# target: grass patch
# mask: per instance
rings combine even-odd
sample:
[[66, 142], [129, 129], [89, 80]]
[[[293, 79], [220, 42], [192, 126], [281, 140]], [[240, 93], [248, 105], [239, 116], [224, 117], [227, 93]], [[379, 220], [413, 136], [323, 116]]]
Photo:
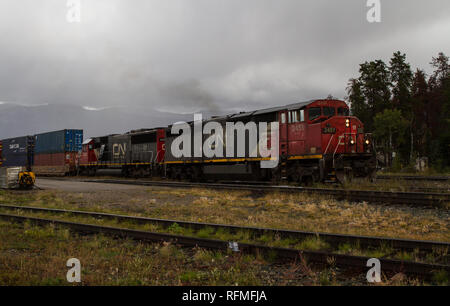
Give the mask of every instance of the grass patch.
[[330, 248], [329, 244], [324, 241], [320, 238], [316, 236], [314, 237], [309, 237], [300, 242], [296, 247], [303, 250], [310, 250], [314, 251], [319, 250], [325, 250]]
[[433, 276], [433, 281], [437, 284], [443, 286], [448, 286], [449, 284], [449, 276], [447, 272], [443, 270], [439, 270], [441, 271], [437, 271]]

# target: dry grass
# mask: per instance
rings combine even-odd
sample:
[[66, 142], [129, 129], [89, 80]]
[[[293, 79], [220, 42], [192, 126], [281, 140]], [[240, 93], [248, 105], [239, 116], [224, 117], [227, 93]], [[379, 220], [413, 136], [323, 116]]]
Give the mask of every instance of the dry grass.
[[363, 203], [352, 203], [336, 200], [318, 195], [274, 193], [261, 196], [250, 192], [224, 191], [201, 189], [182, 189], [150, 187], [136, 191], [73, 193], [53, 191], [13, 192], [0, 192], [0, 202], [47, 207], [88, 210], [180, 220], [253, 226], [336, 233], [378, 236], [425, 240], [450, 241], [450, 219], [448, 210], [416, 208], [404, 206], [387, 206]]
[[260, 285], [265, 282], [257, 276], [262, 265], [257, 263], [253, 257], [236, 257], [221, 253], [217, 253], [201, 250], [181, 249], [173, 245], [145, 244], [129, 240], [117, 240], [103, 236], [80, 236], [73, 234], [66, 230], [61, 230], [50, 227], [41, 227], [13, 225], [0, 221], [0, 285], [67, 285], [66, 276], [68, 269], [65, 265], [68, 259], [74, 257], [81, 261], [82, 269], [82, 285], [235, 285]]
[[224, 229], [215, 230], [213, 227], [208, 227], [197, 230], [180, 226], [178, 223], [173, 223], [168, 228], [154, 223], [146, 223], [142, 224], [127, 220], [123, 221], [107, 218], [98, 218], [89, 216], [66, 213], [31, 212], [26, 210], [0, 208], [1, 212], [19, 215], [73, 222], [130, 229], [174, 234], [202, 238], [217, 239], [225, 241], [236, 241], [242, 243], [254, 243], [278, 247], [295, 248], [301, 250], [311, 250], [315, 251], [319, 250], [337, 253], [361, 256], [381, 258], [395, 258], [410, 261], [436, 263], [446, 262], [448, 257], [448, 249], [437, 249], [432, 252], [424, 254], [419, 254], [418, 250], [413, 252], [394, 251], [389, 245], [385, 246], [366, 248], [362, 248], [358, 245], [342, 244], [336, 247], [333, 247], [319, 237], [315, 236], [303, 239], [287, 238], [281, 239], [279, 235], [267, 233], [260, 235], [256, 235], [250, 231], [246, 230], [240, 230], [234, 233]]
[[[36, 227], [26, 223], [22, 225], [0, 221], [0, 285], [71, 285], [66, 280], [67, 267], [65, 262], [70, 258], [78, 258], [81, 262], [81, 285], [362, 285], [366, 284], [364, 275], [354, 276], [344, 275], [334, 268], [330, 259], [331, 266], [323, 271], [311, 268], [305, 260], [286, 266], [271, 265], [260, 258], [244, 255], [209, 251], [197, 248], [191, 249], [183, 249], [170, 244], [147, 244], [125, 239], [114, 239], [101, 235], [79, 236], [67, 230], [51, 227]], [[383, 277], [383, 284], [406, 285], [424, 285], [420, 281], [402, 276], [391, 278]]]

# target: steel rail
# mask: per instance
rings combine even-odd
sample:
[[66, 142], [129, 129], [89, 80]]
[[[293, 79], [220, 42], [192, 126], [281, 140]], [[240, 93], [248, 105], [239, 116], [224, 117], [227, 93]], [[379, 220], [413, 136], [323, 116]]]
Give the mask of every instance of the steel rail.
[[[294, 249], [274, 247], [243, 243], [237, 243], [219, 240], [191, 237], [169, 234], [128, 229], [71, 222], [6, 214], [0, 214], [0, 218], [16, 222], [24, 222], [28, 221], [34, 224], [41, 225], [45, 225], [52, 224], [65, 227], [78, 232], [92, 234], [103, 234], [126, 238], [130, 238], [141, 241], [162, 242], [169, 242], [179, 245], [189, 247], [198, 247], [210, 249], [216, 249], [224, 251], [231, 249], [235, 251], [257, 255], [260, 254], [276, 254], [276, 259], [285, 260], [298, 260], [302, 258], [306, 258], [308, 262], [319, 264], [328, 264], [332, 261], [334, 265], [341, 267], [346, 267], [363, 271], [367, 271], [366, 265], [370, 257], [344, 255], [317, 251], [303, 251]], [[440, 271], [444, 271], [450, 274], [450, 266], [437, 264], [430, 264], [381, 258], [380, 260], [382, 271], [391, 271], [395, 273], [401, 272], [407, 274], [420, 275], [426, 278], [432, 277], [435, 272]]]
[[36, 212], [61, 213], [100, 218], [116, 219], [122, 221], [129, 221], [144, 224], [150, 223], [159, 225], [166, 228], [176, 223], [181, 227], [199, 230], [206, 228], [211, 228], [215, 230], [226, 230], [232, 233], [240, 231], [249, 231], [256, 235], [272, 234], [283, 239], [287, 238], [302, 239], [317, 237], [334, 246], [344, 243], [359, 243], [360, 246], [369, 247], [391, 246], [396, 249], [407, 250], [413, 250], [418, 249], [424, 251], [432, 251], [438, 248], [450, 250], [450, 243], [446, 242], [430, 241], [376, 237], [356, 235], [337, 234], [279, 229], [241, 226], [219, 224], [192, 222], [176, 220], [141, 217], [98, 212], [72, 210], [49, 208], [0, 204], [0, 208], [30, 211]]
[[446, 181], [450, 180], [450, 176], [412, 176], [414, 175], [409, 176], [383, 175], [377, 175], [376, 179], [388, 180], [392, 180], [396, 179], [401, 180], [408, 180], [427, 181]]

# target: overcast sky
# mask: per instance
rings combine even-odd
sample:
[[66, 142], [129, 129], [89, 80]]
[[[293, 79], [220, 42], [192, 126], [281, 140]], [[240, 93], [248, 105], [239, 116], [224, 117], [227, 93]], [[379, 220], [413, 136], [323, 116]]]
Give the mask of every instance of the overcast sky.
[[366, 0], [88, 0], [81, 0], [81, 23], [69, 23], [66, 17], [68, 9], [66, 0], [0, 0], [0, 101], [27, 105], [52, 104], [71, 104], [85, 106], [92, 110], [105, 107], [138, 107], [147, 106], [161, 111], [182, 112], [232, 110], [249, 110], [333, 95], [339, 98], [345, 98], [345, 88], [349, 78], [357, 76], [360, 62], [382, 58], [387, 62], [393, 52], [399, 50], [406, 53], [413, 68], [420, 67], [430, 72], [429, 61], [441, 51], [450, 54], [450, 0], [382, 0], [382, 23], [368, 23], [366, 19]]

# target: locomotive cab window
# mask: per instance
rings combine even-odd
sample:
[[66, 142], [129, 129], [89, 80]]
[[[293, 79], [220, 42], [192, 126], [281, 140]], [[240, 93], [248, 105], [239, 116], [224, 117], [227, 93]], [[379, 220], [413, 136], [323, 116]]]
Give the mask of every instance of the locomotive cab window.
[[295, 123], [299, 122], [299, 115], [298, 111], [292, 111], [292, 122]]
[[292, 123], [304, 122], [304, 110], [302, 109], [303, 110], [298, 110], [292, 111]]
[[320, 117], [321, 115], [321, 108], [319, 107], [311, 107], [313, 108], [309, 108], [308, 113], [308, 119], [311, 121], [316, 119]]
[[331, 117], [335, 115], [335, 108], [333, 107], [323, 107], [323, 115], [329, 117]]
[[281, 123], [284, 124], [286, 123], [286, 114], [285, 113], [281, 113]]
[[348, 109], [343, 107], [339, 107], [338, 110], [338, 115], [341, 116], [347, 116], [349, 115], [349, 111]]

